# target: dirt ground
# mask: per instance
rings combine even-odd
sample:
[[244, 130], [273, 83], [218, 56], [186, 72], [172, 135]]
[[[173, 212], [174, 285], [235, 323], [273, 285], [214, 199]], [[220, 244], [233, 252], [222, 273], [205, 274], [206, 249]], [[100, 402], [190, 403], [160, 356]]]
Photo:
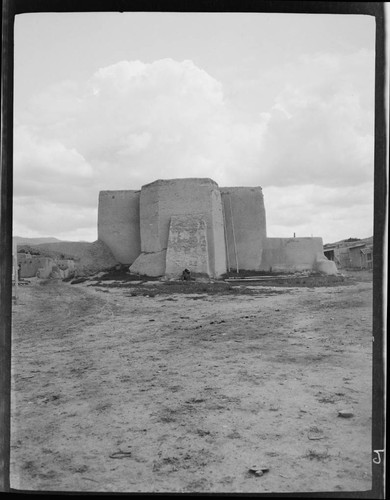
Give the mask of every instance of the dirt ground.
[[[371, 489], [372, 273], [352, 271], [346, 281], [326, 286], [272, 286], [268, 284], [212, 285], [186, 283], [174, 287], [158, 282], [140, 283], [86, 282], [77, 284], [32, 279], [28, 285], [19, 287], [19, 298], [13, 307], [11, 461], [11, 485], [14, 489], [47, 491], [261, 493], [273, 492], [362, 491]], [[339, 415], [340, 409], [352, 412], [348, 419]], [[264, 468], [263, 476], [249, 470]]]

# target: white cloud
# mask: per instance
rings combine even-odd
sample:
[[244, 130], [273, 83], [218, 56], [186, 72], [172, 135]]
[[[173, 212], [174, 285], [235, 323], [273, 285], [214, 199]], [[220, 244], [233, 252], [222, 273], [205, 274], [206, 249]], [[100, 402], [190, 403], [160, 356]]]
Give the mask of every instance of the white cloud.
[[294, 232], [300, 237], [311, 236], [321, 236], [325, 242], [331, 242], [350, 237], [365, 237], [372, 236], [373, 220], [373, 199], [374, 195], [372, 183], [368, 182], [359, 186], [335, 187], [327, 187], [312, 185], [294, 185], [287, 187], [269, 187], [264, 189], [264, 195], [267, 217], [267, 232], [269, 237], [291, 237]]
[[14, 226], [13, 231], [15, 235], [21, 235], [27, 237], [38, 237], [44, 235], [53, 235], [61, 239], [84, 239], [92, 241], [96, 240], [97, 236], [96, 225], [97, 211], [97, 207], [87, 207], [73, 206], [57, 203], [54, 201], [46, 201], [40, 197], [21, 197], [14, 201]]
[[14, 201], [16, 206], [26, 201], [26, 197], [31, 197], [43, 204], [50, 202], [63, 205], [76, 204], [80, 207], [85, 206], [95, 206], [97, 197], [89, 189], [93, 176], [93, 169], [78, 151], [73, 148], [66, 148], [58, 139], [46, 139], [36, 134], [30, 129], [20, 126], [15, 128], [14, 141]]
[[42, 178], [42, 180], [50, 183], [53, 179], [68, 180], [75, 179], [79, 180], [92, 178], [93, 170], [80, 153], [73, 148], [67, 148], [57, 139], [48, 140], [41, 136], [36, 135], [25, 127], [21, 126], [16, 128], [14, 136], [14, 168], [17, 175]]
[[374, 66], [374, 54], [367, 51], [360, 51], [349, 56], [323, 54], [301, 57], [298, 62], [276, 70], [272, 78], [281, 78], [285, 82], [276, 97], [268, 119], [267, 130], [264, 138], [263, 161], [264, 185], [274, 185], [305, 184], [313, 182], [326, 186], [347, 185], [356, 185], [373, 179], [374, 144]]
[[[59, 215], [62, 210], [81, 227], [88, 221], [96, 227], [96, 219], [92, 222], [99, 189], [138, 189], [144, 184], [159, 178], [192, 177], [211, 177], [221, 185], [302, 186], [294, 191], [300, 194], [298, 198], [287, 195], [285, 190], [279, 192], [279, 202], [293, 204], [304, 222], [304, 208], [315, 206], [316, 201], [304, 186], [319, 185], [324, 189], [319, 195], [329, 189], [367, 185], [373, 178], [373, 55], [365, 50], [347, 57], [324, 54], [302, 57], [296, 63], [275, 69], [263, 77], [267, 85], [275, 81], [275, 92], [266, 109], [238, 119], [233, 98], [225, 98], [223, 84], [188, 60], [180, 62], [165, 58], [148, 64], [138, 61], [123, 61], [98, 70], [87, 82], [63, 82], [34, 97], [28, 110], [15, 118], [15, 220], [21, 217], [33, 227], [51, 235], [49, 228], [54, 228], [53, 214]], [[46, 225], [38, 225], [36, 218], [28, 217], [23, 208], [29, 195], [39, 199], [39, 217], [48, 221]], [[278, 222], [278, 208], [265, 201], [268, 214], [274, 213], [275, 228], [287, 227], [291, 222], [282, 217]], [[81, 221], [75, 207], [85, 207]], [[342, 200], [334, 194], [335, 205]]]

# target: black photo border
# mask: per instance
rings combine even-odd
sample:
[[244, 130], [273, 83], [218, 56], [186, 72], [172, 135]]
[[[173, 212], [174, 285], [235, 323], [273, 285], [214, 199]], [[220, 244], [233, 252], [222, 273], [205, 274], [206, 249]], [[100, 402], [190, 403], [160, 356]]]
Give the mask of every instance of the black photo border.
[[[13, 180], [13, 116], [14, 24], [15, 16], [25, 13], [96, 12], [210, 12], [341, 14], [354, 14], [374, 16], [376, 23], [375, 105], [374, 203], [373, 312], [372, 427], [372, 487], [371, 491], [273, 493], [241, 494], [238, 496], [277, 497], [342, 498], [385, 498], [385, 473], [386, 455], [385, 446], [386, 328], [387, 246], [386, 241], [388, 213], [387, 207], [388, 181], [387, 150], [387, 121], [388, 113], [386, 96], [390, 90], [386, 87], [386, 43], [384, 2], [268, 1], [244, 0], [186, 0], [151, 1], [143, 0], [2, 0], [1, 95], [1, 144], [0, 203], [0, 491], [14, 493], [20, 491], [10, 489], [9, 471], [10, 443], [11, 348], [12, 280], [12, 206]], [[43, 491], [39, 494], [56, 494], [52, 491], [48, 492]]]

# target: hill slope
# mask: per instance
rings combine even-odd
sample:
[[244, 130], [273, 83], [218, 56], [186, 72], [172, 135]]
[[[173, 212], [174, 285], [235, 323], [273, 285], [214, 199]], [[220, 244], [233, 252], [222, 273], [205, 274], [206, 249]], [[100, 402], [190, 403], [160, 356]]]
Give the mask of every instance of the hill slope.
[[31, 238], [18, 236], [14, 236], [13, 239], [13, 243], [17, 245], [35, 245], [43, 243], [61, 242], [59, 241], [62, 241], [58, 239], [53, 237], [47, 237]]

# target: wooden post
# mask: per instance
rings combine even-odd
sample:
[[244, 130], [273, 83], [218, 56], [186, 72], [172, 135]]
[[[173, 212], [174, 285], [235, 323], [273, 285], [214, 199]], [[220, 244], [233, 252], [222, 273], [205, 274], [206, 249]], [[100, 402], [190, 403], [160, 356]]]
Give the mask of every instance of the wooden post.
[[14, 14], [15, 3], [11, 0], [3, 0], [2, 8], [1, 73], [0, 102], [1, 100], [0, 159], [1, 164], [0, 171], [0, 307], [0, 428], [0, 491], [9, 491], [10, 481], [9, 477], [10, 465], [10, 437], [11, 365], [11, 336], [12, 294], [12, 181], [13, 173], [12, 169], [13, 161], [13, 76]]
[[18, 297], [18, 270], [17, 253], [13, 253], [13, 265], [14, 271], [15, 289], [14, 288], [15, 295], [15, 304], [17, 303]]

